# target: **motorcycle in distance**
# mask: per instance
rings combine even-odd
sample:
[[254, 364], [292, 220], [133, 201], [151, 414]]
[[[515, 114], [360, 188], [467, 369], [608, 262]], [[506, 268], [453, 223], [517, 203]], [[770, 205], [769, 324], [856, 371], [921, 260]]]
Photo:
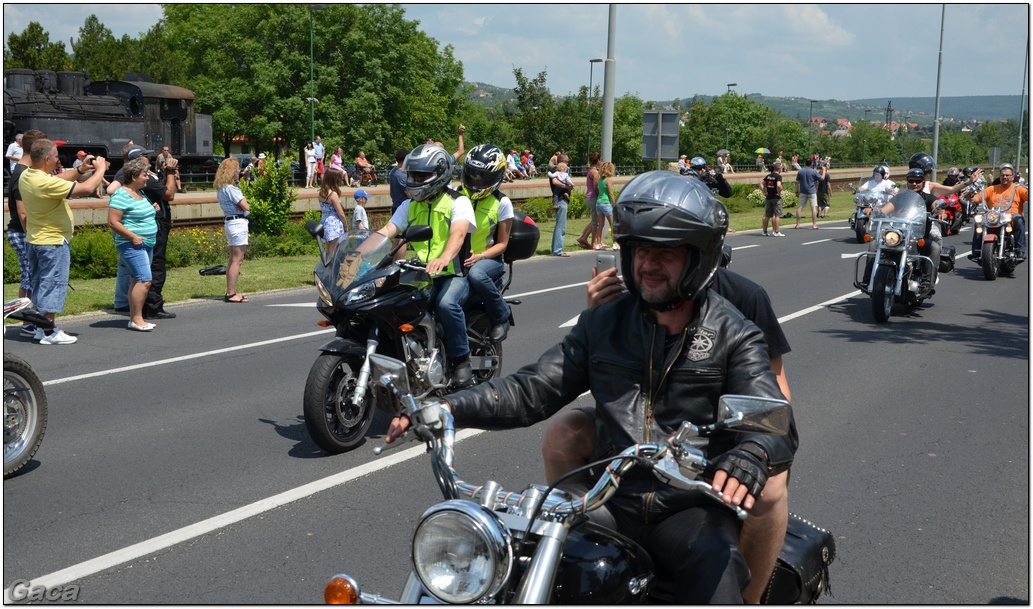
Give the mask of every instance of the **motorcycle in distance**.
[[[655, 601], [672, 602], [670, 578], [660, 577], [649, 554], [632, 539], [591, 522], [583, 515], [605, 504], [617, 491], [625, 475], [635, 465], [647, 466], [659, 483], [707, 495], [745, 519], [746, 511], [722, 502], [701, 476], [708, 464], [702, 451], [692, 441], [721, 429], [766, 433], [785, 433], [791, 420], [788, 401], [725, 394], [719, 401], [718, 422], [700, 427], [684, 421], [677, 433], [660, 443], [632, 445], [617, 456], [596, 463], [605, 470], [590, 491], [576, 497], [554, 486], [530, 485], [522, 492], [508, 492], [495, 480], [475, 485], [461, 480], [455, 466], [455, 430], [451, 413], [436, 399], [417, 403], [405, 388], [407, 373], [401, 365], [376, 355], [372, 357], [380, 385], [388, 389], [391, 400], [377, 405], [396, 414], [404, 409], [413, 420], [409, 433], [428, 444], [432, 471], [445, 500], [424, 511], [414, 531], [411, 546], [412, 569], [398, 601], [362, 591], [356, 579], [346, 574], [334, 574], [323, 590], [327, 604], [495, 603], [500, 604], [617, 604]], [[806, 523], [812, 533], [818, 532], [801, 552], [811, 560], [805, 575], [785, 569], [781, 558], [769, 585], [766, 603], [814, 602], [828, 587], [828, 566], [834, 558], [835, 543], [830, 533]], [[373, 450], [377, 455], [406, 443], [404, 435], [392, 444]], [[793, 527], [802, 520], [792, 517], [786, 545], [794, 544]]]
[[938, 218], [944, 226], [943, 236], [958, 234], [964, 221], [963, 205], [957, 194], [952, 194], [948, 196], [939, 196], [936, 205], [936, 214]]
[[[31, 460], [41, 444], [48, 420], [47, 399], [42, 382], [29, 364], [22, 359], [4, 351], [4, 478], [15, 474]], [[49, 329], [54, 324], [34, 308], [29, 298], [20, 298], [4, 303], [4, 318], [11, 318], [33, 323], [40, 328]]]
[[[854, 286], [871, 297], [873, 318], [880, 324], [889, 320], [893, 305], [915, 306], [932, 296], [934, 287], [930, 281], [933, 262], [929, 257], [919, 254], [918, 248], [924, 245], [926, 221], [939, 221], [929, 215], [925, 202], [918, 194], [910, 191], [902, 191], [891, 200], [876, 207], [871, 212], [872, 228], [864, 239], [875, 242], [875, 249], [863, 253], [856, 259]], [[953, 262], [954, 247], [944, 245], [941, 258]], [[937, 261], [938, 268], [945, 268]]]
[[[392, 248], [391, 240], [374, 231], [350, 231], [341, 236], [333, 251], [327, 251], [322, 236], [322, 225], [310, 220], [305, 227], [320, 241], [320, 260], [313, 271], [318, 294], [317, 309], [327, 319], [319, 324], [336, 328], [336, 337], [322, 346], [306, 380], [303, 402], [304, 419], [309, 436], [321, 449], [335, 455], [352, 449], [362, 441], [374, 417], [375, 379], [370, 376], [370, 356], [377, 353], [405, 363], [410, 385], [418, 397], [448, 393], [451, 389], [446, 367], [443, 331], [430, 312], [432, 281], [419, 259], [394, 260], [395, 255], [404, 244], [425, 241], [433, 235], [429, 226], [411, 225]], [[502, 343], [489, 340], [491, 322], [480, 300], [465, 305], [471, 364], [475, 384], [498, 376], [503, 356]], [[533, 256], [540, 233], [532, 219], [517, 211], [505, 257], [508, 269], [499, 293], [505, 294], [513, 279], [513, 262]], [[509, 323], [513, 326], [512, 306], [520, 304], [520, 300], [506, 299], [511, 308]]]
[[864, 243], [866, 234], [869, 226], [871, 213], [873, 209], [884, 204], [887, 198], [884, 193], [864, 192], [858, 192], [853, 183], [847, 184], [854, 192], [855, 210], [848, 219], [849, 226], [855, 231], [855, 235], [858, 243]]
[[981, 205], [974, 216], [974, 230], [977, 235], [982, 235], [979, 256], [984, 278], [991, 281], [996, 279], [999, 274], [1011, 274], [1014, 270], [1023, 260], [1018, 257], [1010, 209], [1004, 209], [999, 207], [989, 208], [985, 205]]

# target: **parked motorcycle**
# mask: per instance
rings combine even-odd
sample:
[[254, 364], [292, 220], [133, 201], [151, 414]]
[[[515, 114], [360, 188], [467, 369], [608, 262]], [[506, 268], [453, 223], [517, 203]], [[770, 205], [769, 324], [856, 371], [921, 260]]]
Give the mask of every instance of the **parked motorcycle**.
[[[4, 352], [4, 478], [17, 472], [31, 460], [41, 444], [48, 420], [47, 400], [43, 385], [38, 376], [28, 363], [17, 356]], [[9, 317], [33, 323], [42, 328], [50, 328], [53, 324], [33, 307], [30, 298], [20, 298], [4, 303], [4, 319]]]
[[895, 196], [892, 201], [879, 205], [872, 210], [871, 217], [872, 228], [866, 239], [876, 241], [876, 250], [862, 253], [856, 260], [854, 286], [871, 297], [873, 317], [880, 323], [888, 321], [894, 303], [913, 307], [931, 296], [934, 287], [929, 279], [932, 275], [933, 260], [918, 253], [919, 246], [924, 244], [923, 236], [929, 215], [923, 199], [916, 193], [908, 191]]
[[982, 235], [982, 246], [979, 253], [984, 278], [991, 281], [996, 279], [1000, 273], [1011, 274], [1014, 270], [1023, 260], [1017, 256], [1016, 239], [1013, 228], [1011, 210], [998, 207], [990, 209], [986, 206], [981, 205], [974, 217], [974, 229], [977, 235]]
[[855, 231], [855, 235], [858, 243], [864, 243], [866, 234], [870, 223], [870, 217], [873, 209], [884, 204], [887, 198], [885, 193], [863, 192], [858, 192], [855, 188], [853, 182], [847, 185], [854, 190], [855, 195], [854, 200], [855, 206], [855, 210], [850, 216], [848, 220], [850, 227]]
[[[306, 381], [303, 403], [305, 424], [311, 438], [323, 450], [335, 454], [351, 450], [362, 441], [374, 416], [374, 379], [370, 375], [370, 358], [375, 352], [405, 363], [413, 393], [420, 398], [448, 393], [451, 388], [447, 371], [442, 328], [431, 314], [432, 281], [420, 260], [393, 260], [403, 244], [430, 240], [431, 227], [423, 225], [410, 225], [393, 248], [391, 240], [374, 231], [354, 231], [345, 233], [331, 252], [320, 238], [320, 259], [314, 271], [319, 298], [316, 308], [327, 319], [319, 324], [336, 327], [336, 338], [323, 345]], [[479, 300], [465, 307], [474, 383], [482, 383], [500, 374], [503, 354], [502, 344], [488, 339], [492, 323]], [[518, 211], [504, 257], [509, 267], [499, 291], [504, 294], [512, 282], [514, 261], [529, 258], [538, 246], [539, 230], [531, 219]], [[316, 237], [322, 236], [322, 225], [310, 220], [306, 228]], [[506, 299], [508, 305], [519, 305], [520, 300]], [[515, 324], [511, 313], [508, 323]]]
[[[373, 355], [380, 385], [392, 392], [398, 409], [403, 403], [413, 422], [411, 433], [429, 445], [432, 470], [445, 500], [424, 511], [412, 539], [412, 570], [398, 602], [362, 591], [355, 579], [345, 574], [334, 575], [325, 586], [324, 597], [327, 603], [417, 604], [421, 603], [606, 604], [671, 601], [672, 582], [659, 577], [652, 557], [637, 543], [619, 533], [587, 521], [584, 514], [604, 505], [618, 490], [626, 473], [634, 466], [648, 466], [659, 483], [706, 495], [745, 518], [747, 512], [723, 502], [701, 477], [709, 462], [693, 442], [717, 430], [736, 430], [760, 433], [787, 433], [791, 414], [787, 401], [730, 395], [720, 398], [718, 422], [701, 427], [684, 421], [677, 433], [661, 443], [632, 445], [615, 458], [598, 463], [606, 469], [590, 491], [576, 497], [554, 486], [531, 485], [521, 493], [506, 492], [495, 480], [476, 485], [461, 480], [455, 468], [455, 430], [451, 413], [437, 399], [418, 403], [404, 389], [407, 372], [401, 365]], [[807, 585], [777, 568], [769, 589], [768, 603], [813, 602], [828, 586], [828, 566], [834, 558], [835, 542], [827, 532], [808, 525], [828, 537], [811, 548], [816, 572]], [[403, 444], [404, 436], [387, 447], [373, 451], [378, 454]], [[787, 546], [797, 538], [787, 533]]]

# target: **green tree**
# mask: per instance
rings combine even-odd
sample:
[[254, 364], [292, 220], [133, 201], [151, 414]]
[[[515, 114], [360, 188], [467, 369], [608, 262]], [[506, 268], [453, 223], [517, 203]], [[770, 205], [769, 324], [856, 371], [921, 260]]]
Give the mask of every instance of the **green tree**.
[[49, 38], [49, 33], [44, 30], [39, 22], [31, 21], [21, 34], [11, 33], [8, 37], [7, 44], [4, 50], [4, 69], [20, 68], [35, 70], [49, 70], [58, 71], [66, 69], [69, 59], [63, 42], [52, 43]]
[[[526, 148], [541, 151], [541, 154], [549, 156], [558, 148], [575, 150], [577, 146], [576, 142], [559, 142], [553, 135], [554, 130], [553, 119], [553, 98], [546, 84], [546, 72], [542, 71], [533, 79], [527, 79], [520, 68], [514, 68], [513, 72], [516, 83], [515, 92], [517, 100], [518, 115], [514, 117], [520, 139]], [[515, 142], [514, 148], [520, 144]]]

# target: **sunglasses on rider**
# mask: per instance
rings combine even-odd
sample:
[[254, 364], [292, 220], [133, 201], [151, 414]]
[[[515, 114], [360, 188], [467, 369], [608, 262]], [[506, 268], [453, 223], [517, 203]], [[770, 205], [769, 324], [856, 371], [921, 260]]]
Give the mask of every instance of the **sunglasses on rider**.
[[924, 183], [925, 180], [921, 179], [908, 179], [907, 182], [909, 184], [920, 184]]

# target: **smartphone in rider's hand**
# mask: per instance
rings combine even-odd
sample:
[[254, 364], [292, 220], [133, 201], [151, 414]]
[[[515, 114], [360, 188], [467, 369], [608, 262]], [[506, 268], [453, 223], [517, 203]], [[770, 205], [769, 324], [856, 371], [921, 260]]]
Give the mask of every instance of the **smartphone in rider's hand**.
[[617, 268], [616, 261], [616, 254], [609, 252], [598, 252], [596, 256], [596, 264], [595, 266], [597, 275], [606, 270], [612, 268]]

